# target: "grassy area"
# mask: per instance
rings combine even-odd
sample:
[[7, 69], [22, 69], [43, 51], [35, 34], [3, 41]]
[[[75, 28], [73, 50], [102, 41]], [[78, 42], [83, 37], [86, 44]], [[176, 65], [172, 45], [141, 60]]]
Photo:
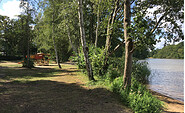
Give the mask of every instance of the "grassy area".
[[57, 65], [53, 64], [49, 66], [39, 66], [35, 68], [29, 69], [20, 67], [22, 66], [15, 62], [11, 62], [1, 61], [0, 64], [0, 111], [3, 113], [39, 113], [37, 112], [46, 113], [88, 113], [86, 112], [95, 113], [110, 113], [114, 112], [121, 113], [119, 112], [129, 113], [130, 110], [123, 106], [119, 102], [115, 97], [116, 97], [113, 93], [103, 88], [89, 88], [83, 85], [89, 80], [75, 67], [77, 66], [67, 63], [62, 64], [62, 69], [58, 69]]

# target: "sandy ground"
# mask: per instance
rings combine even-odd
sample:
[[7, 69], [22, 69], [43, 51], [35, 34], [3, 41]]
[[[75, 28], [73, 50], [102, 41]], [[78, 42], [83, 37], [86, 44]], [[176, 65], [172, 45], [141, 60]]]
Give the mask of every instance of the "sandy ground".
[[[13, 66], [7, 67], [8, 63], [6, 62], [0, 62], [1, 71], [0, 72], [3, 76], [0, 77], [0, 112], [3, 113], [131, 113], [132, 111], [128, 108], [122, 105], [118, 99], [116, 95], [104, 88], [89, 88], [84, 86], [85, 80], [81, 78], [83, 76], [77, 75], [78, 71], [76, 66], [72, 65], [68, 63], [62, 64], [63, 68], [60, 70], [55, 68], [55, 65], [45, 66], [38, 66], [34, 69], [23, 69], [19, 67], [13, 67], [14, 63], [9, 63]], [[51, 72], [53, 75], [48, 76]], [[8, 80], [6, 77], [8, 74]]]
[[162, 101], [164, 102], [166, 109], [163, 111], [166, 113], [184, 113], [184, 103], [178, 100], [176, 100], [167, 96], [161, 94], [150, 90], [152, 94]]

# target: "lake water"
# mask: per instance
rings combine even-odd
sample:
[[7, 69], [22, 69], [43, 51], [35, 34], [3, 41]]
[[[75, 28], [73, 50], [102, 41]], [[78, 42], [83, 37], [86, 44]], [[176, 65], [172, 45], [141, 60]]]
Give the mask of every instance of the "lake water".
[[151, 71], [151, 74], [149, 78], [149, 88], [155, 91], [165, 95], [181, 101], [184, 101], [184, 60], [182, 59], [147, 59], [148, 65]]

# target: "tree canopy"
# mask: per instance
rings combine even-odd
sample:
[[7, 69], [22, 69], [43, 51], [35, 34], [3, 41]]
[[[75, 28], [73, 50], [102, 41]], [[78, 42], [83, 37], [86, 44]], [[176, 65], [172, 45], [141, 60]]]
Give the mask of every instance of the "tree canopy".
[[[143, 58], [147, 57], [149, 52], [154, 49], [154, 45], [163, 38], [164, 38], [167, 43], [172, 43], [179, 41], [184, 40], [182, 28], [182, 24], [184, 23], [184, 4], [182, 0], [173, 0], [169, 1], [163, 0], [128, 0], [124, 1], [118, 0], [86, 0], [82, 1], [83, 23], [85, 38], [87, 46], [95, 45], [95, 48], [101, 48], [104, 52], [105, 59], [101, 61], [105, 64], [102, 68], [106, 70], [109, 64], [107, 63], [110, 57], [120, 57], [124, 54], [127, 58], [126, 50], [130, 54], [130, 57], [135, 56], [133, 57]], [[38, 52], [42, 52], [51, 54], [53, 60], [58, 59], [57, 62], [62, 62], [67, 60], [72, 55], [78, 55], [82, 43], [80, 31], [79, 14], [78, 16], [79, 9], [78, 0], [41, 0], [37, 1], [33, 0], [20, 0], [21, 2], [20, 6], [24, 9], [22, 14], [18, 16], [20, 18], [11, 20], [11, 19], [5, 16], [0, 15], [0, 43], [0, 49], [3, 54], [7, 56], [18, 56], [25, 57]], [[133, 60], [129, 60], [131, 65]], [[127, 11], [128, 14], [123, 15]], [[127, 46], [132, 47], [127, 49]], [[132, 44], [130, 46], [126, 43]]]
[[154, 55], [151, 55], [151, 57], [156, 58], [160, 58], [175, 59], [184, 59], [184, 42], [182, 42], [176, 45], [168, 45], [164, 47], [161, 49], [154, 50], [154, 51], [150, 53]]

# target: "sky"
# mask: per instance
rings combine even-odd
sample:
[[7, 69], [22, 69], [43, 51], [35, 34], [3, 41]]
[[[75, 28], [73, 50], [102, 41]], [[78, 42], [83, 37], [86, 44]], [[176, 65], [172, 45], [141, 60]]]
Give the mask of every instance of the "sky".
[[20, 1], [18, 0], [0, 0], [0, 15], [8, 16], [12, 19], [16, 19], [17, 18], [16, 15], [18, 15], [22, 12], [21, 11], [19, 7]]
[[[16, 15], [18, 15], [22, 12], [21, 11], [19, 7], [20, 1], [18, 0], [0, 0], [0, 15], [8, 16], [12, 19], [16, 19], [17, 18]], [[159, 49], [160, 49], [164, 46], [165, 40], [163, 39], [160, 40], [162, 41], [158, 43], [154, 46]]]

